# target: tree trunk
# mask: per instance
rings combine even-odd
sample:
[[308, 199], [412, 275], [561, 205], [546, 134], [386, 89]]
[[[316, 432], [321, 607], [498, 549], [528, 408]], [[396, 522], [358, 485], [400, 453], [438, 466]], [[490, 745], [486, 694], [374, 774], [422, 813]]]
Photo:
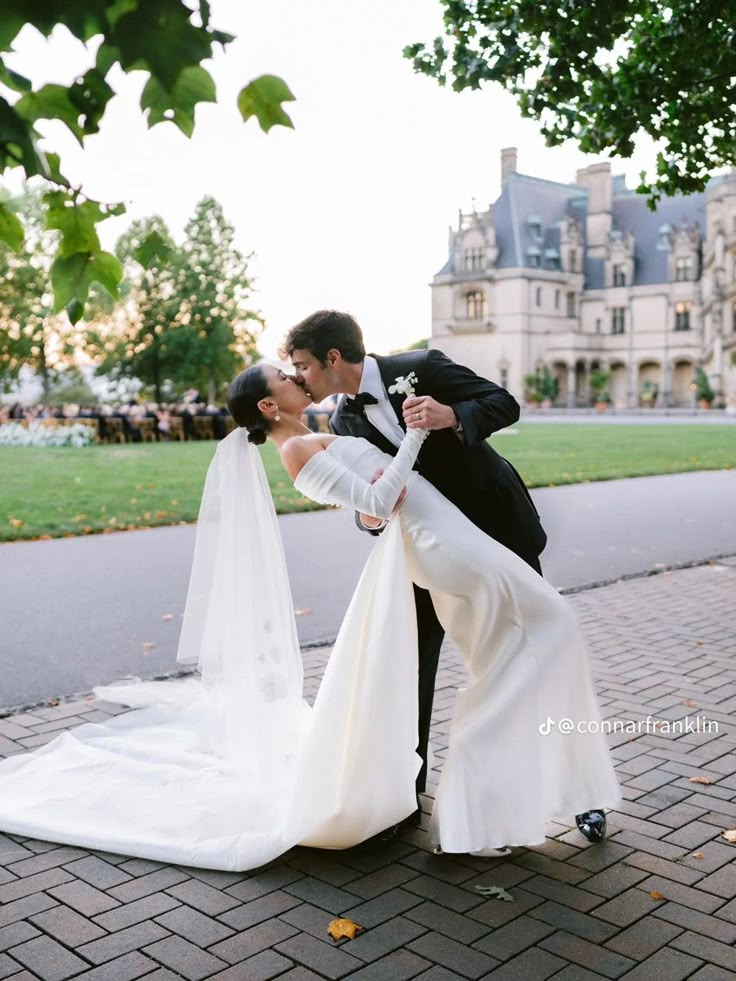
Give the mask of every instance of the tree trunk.
[[207, 399], [209, 404], [215, 404], [217, 395], [217, 384], [215, 376], [213, 372], [210, 376], [208, 384]]
[[156, 338], [154, 341], [154, 371], [153, 369], [154, 383], [155, 401], [160, 405], [162, 401], [161, 378], [161, 363], [159, 346]]
[[39, 361], [38, 367], [42, 382], [42, 399], [44, 404], [49, 404], [51, 381], [46, 356], [45, 337], [41, 339]]

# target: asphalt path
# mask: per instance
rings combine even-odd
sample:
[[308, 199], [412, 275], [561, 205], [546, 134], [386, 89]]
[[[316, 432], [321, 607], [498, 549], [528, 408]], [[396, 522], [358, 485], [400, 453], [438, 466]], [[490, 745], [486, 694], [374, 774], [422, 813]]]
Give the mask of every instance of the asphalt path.
[[[0, 708], [29, 704], [53, 696], [88, 691], [92, 686], [127, 677], [151, 677], [177, 670], [175, 656], [194, 542], [195, 526], [177, 526], [87, 537], [0, 545]], [[715, 471], [591, 483], [537, 490], [532, 493], [549, 535], [549, 545], [542, 558], [545, 575], [555, 586], [568, 589], [736, 552], [736, 471]], [[374, 538], [356, 531], [350, 512], [332, 510], [280, 517], [301, 643], [308, 644], [333, 640]]]

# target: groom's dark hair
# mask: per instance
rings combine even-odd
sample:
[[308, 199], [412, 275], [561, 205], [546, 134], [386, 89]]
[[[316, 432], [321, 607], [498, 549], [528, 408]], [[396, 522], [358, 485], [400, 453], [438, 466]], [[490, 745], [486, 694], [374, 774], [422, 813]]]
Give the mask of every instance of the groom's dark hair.
[[332, 310], [321, 310], [314, 313], [289, 330], [284, 341], [280, 355], [285, 358], [290, 357], [295, 350], [308, 350], [323, 366], [326, 362], [328, 351], [335, 349], [339, 350], [344, 360], [350, 363], [360, 363], [365, 357], [366, 353], [361, 330], [355, 319], [350, 314]]

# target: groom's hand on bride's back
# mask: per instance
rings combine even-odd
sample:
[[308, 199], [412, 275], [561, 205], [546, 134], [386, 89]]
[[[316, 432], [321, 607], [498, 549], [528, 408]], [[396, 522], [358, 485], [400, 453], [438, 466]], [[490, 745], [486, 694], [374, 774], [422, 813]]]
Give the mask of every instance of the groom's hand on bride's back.
[[[365, 528], [371, 530], [381, 528], [387, 523], [385, 519], [377, 518], [367, 514], [359, 513], [359, 519]], [[405, 486], [400, 495], [393, 510], [394, 514], [399, 508], [405, 499], [408, 490]], [[369, 482], [373, 485], [384, 473], [383, 469], [378, 469]]]

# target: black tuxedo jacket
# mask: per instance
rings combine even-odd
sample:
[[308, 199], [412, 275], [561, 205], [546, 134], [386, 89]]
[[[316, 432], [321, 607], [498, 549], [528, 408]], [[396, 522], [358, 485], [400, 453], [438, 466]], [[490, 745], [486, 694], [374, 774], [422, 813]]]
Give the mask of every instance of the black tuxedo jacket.
[[[537, 559], [546, 544], [546, 535], [526, 487], [517, 471], [485, 441], [492, 433], [517, 421], [520, 413], [518, 403], [505, 389], [477, 375], [470, 369], [455, 363], [437, 349], [402, 353], [385, 357], [374, 355], [386, 392], [399, 376], [405, 376], [413, 371], [417, 375], [416, 394], [431, 396], [440, 403], [452, 406], [463, 429], [462, 439], [451, 429], [432, 431], [420, 451], [416, 469], [483, 531], [528, 561]], [[364, 437], [384, 451], [395, 455], [398, 449], [363, 416], [344, 412], [342, 398], [331, 418], [330, 427], [335, 434]], [[401, 426], [405, 429], [402, 410], [404, 395], [388, 395]]]

